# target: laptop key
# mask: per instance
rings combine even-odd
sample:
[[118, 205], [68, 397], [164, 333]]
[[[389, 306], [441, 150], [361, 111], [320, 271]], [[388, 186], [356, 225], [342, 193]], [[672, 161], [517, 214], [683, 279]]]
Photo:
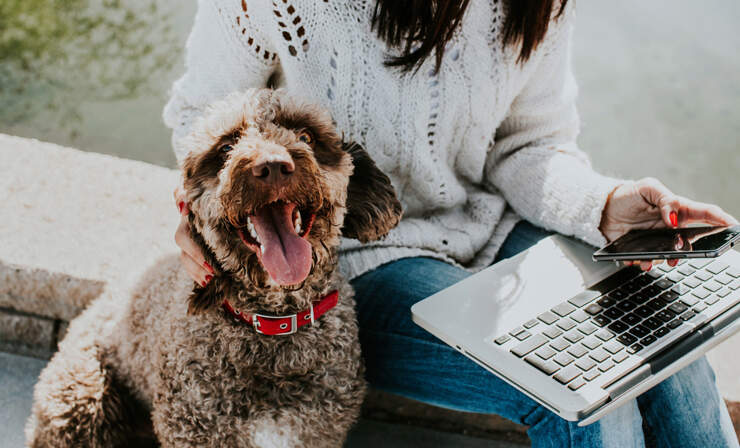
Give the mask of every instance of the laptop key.
[[608, 296], [616, 300], [617, 301], [623, 300], [623, 299], [627, 298], [628, 294], [623, 291], [619, 290], [621, 289], [616, 289], [608, 294]]
[[599, 305], [606, 309], [616, 304], [617, 302], [616, 300], [608, 296], [605, 296], [595, 302]]
[[665, 290], [670, 288], [673, 286], [673, 282], [665, 278], [663, 278], [654, 283], [654, 286]]
[[731, 290], [729, 288], [725, 287], [716, 293], [716, 294], [718, 297], [723, 298], [730, 294], [731, 292]]
[[589, 303], [601, 295], [599, 292], [591, 290], [586, 290], [567, 300], [571, 303], [571, 304], [578, 307], [582, 307]]
[[641, 338], [647, 336], [650, 332], [650, 330], [645, 327], [641, 325], [637, 325], [635, 326], [629, 330], [629, 333], [639, 338]]
[[583, 378], [587, 380], [587, 381], [591, 381], [599, 376], [600, 376], [600, 371], [599, 373], [598, 369], [595, 369], [591, 371], [583, 374]]
[[547, 360], [554, 356], [557, 352], [550, 347], [549, 346], [545, 346], [538, 349], [535, 353], [536, 355], [545, 360]]
[[581, 324], [578, 328], [579, 331], [586, 335], [590, 335], [598, 330], [598, 327], [589, 322], [588, 322]]
[[675, 302], [668, 307], [668, 311], [669, 310], [677, 314], [681, 314], [682, 313], [688, 309], [688, 307], [682, 303], [678, 302]]
[[689, 310], [679, 316], [681, 320], [686, 321], [690, 320], [691, 319], [696, 316], [696, 312], [695, 314], [692, 310]]
[[733, 280], [734, 278], [730, 276], [726, 273], [721, 273], [721, 274], [714, 277], [714, 280], [722, 284], [722, 285], [726, 285], [730, 284]]
[[607, 327], [610, 330], [617, 334], [622, 333], [630, 328], [629, 327], [628, 325], [620, 321], [615, 321]]
[[635, 325], [641, 321], [642, 319], [634, 313], [632, 313], [625, 315], [621, 320], [621, 321], [630, 326]]
[[692, 290], [692, 295], [702, 299], [706, 298], [710, 293], [711, 292], [704, 288], [698, 288], [693, 291]]
[[594, 316], [592, 319], [593, 324], [602, 327], [609, 324], [612, 320], [602, 314], [600, 315]]
[[527, 362], [537, 368], [544, 373], [548, 375], [552, 375], [554, 373], [559, 370], [559, 367], [554, 363], [550, 361], [546, 361], [541, 359], [536, 356], [529, 356], [523, 359]]
[[600, 313], [603, 309], [600, 305], [596, 303], [593, 303], [584, 308], [584, 311], [592, 315], [595, 315]]
[[739, 287], [740, 289], [740, 279], [736, 279], [728, 286], [733, 290], [737, 290]]
[[668, 303], [670, 303], [674, 301], [680, 297], [680, 295], [672, 289], [672, 290], [667, 291], [660, 295], [659, 297], [663, 300]]
[[611, 339], [615, 336], [612, 332], [606, 329], [603, 329], [599, 331], [594, 335], [603, 341], [607, 341]]
[[716, 303], [720, 300], [718, 296], [712, 295], [713, 296], [709, 296], [706, 300], [705, 298], [705, 303], [708, 305], [712, 305]]
[[614, 362], [610, 360], [605, 361], [600, 364], [599, 364], [598, 368], [601, 372], [605, 372], [609, 370], [615, 366]]
[[563, 334], [563, 331], [553, 326], [543, 331], [543, 333], [551, 339], [554, 339]]
[[579, 309], [574, 312], [569, 317], [579, 323], [581, 323], [589, 319], [590, 317], [589, 315], [582, 310]]
[[728, 270], [724, 273], [731, 276], [734, 278], [740, 278], [740, 268], [734, 266], [727, 269]]
[[623, 311], [616, 307], [612, 307], [603, 312], [603, 314], [611, 319], [617, 319], [623, 315], [624, 313]]
[[[681, 303], [682, 303], [687, 306], [690, 307], [698, 303], [699, 299], [696, 297], [692, 295], [688, 295], [681, 298]], [[707, 296], [709, 295], [707, 292]]]
[[678, 272], [686, 276], [690, 276], [697, 270], [686, 264], [678, 268]]
[[577, 331], [573, 331], [566, 334], [565, 334], [564, 338], [570, 342], [571, 343], [575, 343], [583, 339], [584, 335]]
[[696, 269], [700, 269], [708, 265], [714, 261], [714, 260], [702, 258], [698, 259], [691, 260], [688, 265]]
[[516, 337], [516, 335], [524, 332], [526, 330], [521, 326], [515, 328], [509, 332], [510, 335]]
[[547, 338], [541, 334], [538, 334], [521, 343], [511, 349], [511, 352], [520, 358], [524, 356], [537, 349], [549, 341]]
[[711, 278], [712, 278], [712, 274], [704, 271], [699, 271], [694, 274], [696, 278], [704, 282], [707, 281]]
[[681, 284], [673, 287], [671, 290], [672, 291], [680, 296], [688, 293], [692, 290], [687, 285]]
[[634, 312], [638, 315], [643, 318], [647, 318], [653, 315], [655, 311], [647, 306], [642, 306], [637, 308]]
[[564, 367], [568, 365], [574, 361], [574, 358], [568, 354], [564, 352], [562, 352], [553, 358], [554, 361], [561, 366]]
[[508, 335], [502, 335], [494, 340], [494, 341], [497, 345], [501, 345], [509, 341], [512, 338]]
[[612, 341], [607, 344], [604, 345], [604, 349], [610, 353], [615, 354], [619, 352], [625, 347], [616, 341]]
[[538, 319], [545, 323], [549, 325], [555, 322], [559, 319], [555, 314], [549, 311], [546, 311], [538, 316]]
[[569, 348], [568, 348], [567, 352], [576, 358], [580, 358], [587, 353], [588, 353], [588, 350], [581, 345], [574, 345]]
[[626, 352], [626, 351], [617, 354], [612, 357], [612, 360], [617, 363], [620, 363], [628, 358], [629, 356]]
[[685, 278], [685, 276], [679, 272], [675, 271], [677, 272], [672, 272], [666, 275], [666, 279], [667, 278], [675, 283], [679, 282]]
[[649, 335], [640, 340], [640, 342], [643, 346], [647, 346], [651, 344], [656, 341], [657, 341], [657, 337], [651, 334], [652, 335]]
[[653, 309], [654, 311], [658, 311], [664, 308], [667, 304], [666, 302], [659, 298], [656, 298], [648, 302], [647, 306]]
[[568, 388], [574, 391], [578, 390], [580, 388], [586, 384], [586, 381], [582, 378], [577, 378], [568, 384]]
[[634, 354], [642, 350], [643, 346], [637, 343], [634, 344], [627, 348], [627, 352], [631, 354]]
[[664, 322], [668, 322], [672, 320], [676, 315], [675, 313], [668, 309], [664, 310], [662, 310], [655, 315], [655, 317], [656, 317]]
[[722, 284], [714, 280], [708, 282], [703, 285], [704, 288], [712, 292], [716, 292], [720, 290], [723, 286]]
[[522, 341], [530, 337], [531, 335], [531, 333], [530, 332], [525, 330], [524, 332], [518, 333], [519, 334], [515, 335], [515, 338], [521, 341]]
[[649, 300], [651, 296], [642, 291], [634, 294], [629, 297], [629, 300], [633, 302], [637, 305], [639, 305], [643, 304]]
[[663, 325], [662, 321], [655, 317], [650, 317], [642, 322], [642, 325], [644, 325], [648, 327], [648, 328], [652, 330], [656, 330], [657, 329]]
[[654, 335], [659, 338], [664, 336], [666, 335], [670, 332], [669, 328], [665, 327], [661, 327], [653, 332], [653, 336]]
[[667, 327], [672, 330], [678, 328], [680, 325], [681, 327], [681, 321], [677, 319], [671, 320], [673, 321], [668, 322]]
[[575, 365], [584, 371], [588, 371], [592, 369], [592, 368], [596, 366], [596, 362], [589, 358], [584, 358], [577, 361], [576, 361]]
[[710, 264], [705, 270], [715, 275], [720, 273], [729, 267], [730, 266], [726, 263], [721, 261], [714, 261], [716, 262]]
[[568, 318], [564, 318], [559, 320], [556, 324], [558, 327], [565, 331], [567, 331], [575, 327], [577, 325], [576, 324], [572, 319]]
[[551, 311], [558, 315], [562, 317], [564, 317], [576, 310], [576, 307], [567, 302], [564, 302], [552, 308]]
[[598, 348], [588, 355], [588, 356], [597, 362], [602, 362], [610, 357], [609, 353], [608, 353], [602, 348]]
[[568, 383], [580, 375], [581, 373], [580, 369], [574, 366], [568, 366], [556, 374], [553, 378], [562, 384], [566, 384]]
[[706, 309], [709, 306], [704, 303], [700, 303], [693, 307], [693, 311], [696, 313], [700, 313]]
[[550, 344], [550, 348], [551, 347], [558, 351], [562, 351], [569, 347], [571, 345], [563, 339], [558, 339], [554, 341], [553, 340]]
[[539, 323], [536, 319], [533, 319], [528, 321], [523, 324], [524, 328], [529, 329], [535, 326]]
[[598, 339], [592, 336], [582, 342], [583, 345], [588, 348], [592, 350], [596, 348], [601, 345], [602, 342]]
[[687, 286], [692, 289], [698, 287], [702, 282], [694, 277], [692, 277], [683, 281], [682, 284], [683, 285]]
[[626, 333], [619, 336], [618, 336], [617, 340], [623, 344], [627, 346], [628, 346], [636, 342], [637, 342], [637, 338], [629, 333]]
[[631, 311], [637, 307], [637, 303], [630, 301], [632, 300], [625, 300], [620, 302], [616, 305], [619, 309], [620, 309], [626, 312], [627, 312]]

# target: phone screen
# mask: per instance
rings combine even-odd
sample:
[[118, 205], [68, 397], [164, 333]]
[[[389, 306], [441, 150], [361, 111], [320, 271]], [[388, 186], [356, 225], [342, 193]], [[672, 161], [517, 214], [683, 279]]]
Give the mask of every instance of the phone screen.
[[674, 229], [667, 228], [640, 230], [633, 230], [622, 236], [597, 252], [600, 255], [636, 254], [645, 253], [677, 254], [713, 252], [722, 248], [740, 237], [740, 226], [732, 227], [694, 227]]

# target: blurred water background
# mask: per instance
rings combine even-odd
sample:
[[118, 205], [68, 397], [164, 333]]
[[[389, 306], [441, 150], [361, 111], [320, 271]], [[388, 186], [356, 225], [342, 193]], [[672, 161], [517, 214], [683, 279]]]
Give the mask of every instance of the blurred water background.
[[[680, 194], [719, 204], [740, 218], [740, 66], [740, 3], [735, 0], [717, 0], [710, 3], [685, 0], [624, 1], [592, 0], [579, 2], [573, 61], [580, 88], [579, 104], [583, 125], [579, 144], [590, 154], [598, 171], [630, 178], [654, 175]], [[168, 131], [160, 120], [170, 84], [183, 71], [182, 52], [195, 10], [195, 1], [115, 0], [0, 0], [0, 132], [45, 140], [69, 146], [175, 167]]]

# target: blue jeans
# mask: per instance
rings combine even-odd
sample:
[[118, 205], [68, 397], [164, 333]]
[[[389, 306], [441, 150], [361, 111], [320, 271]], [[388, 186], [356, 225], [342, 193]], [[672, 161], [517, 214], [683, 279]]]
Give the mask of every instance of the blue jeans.
[[[412, 322], [410, 308], [413, 304], [470, 275], [467, 271], [435, 259], [418, 257], [397, 260], [366, 273], [351, 282], [355, 288], [361, 341], [368, 381], [376, 388], [442, 407], [471, 412], [497, 414], [515, 422], [529, 426], [528, 433], [534, 447], [644, 447], [648, 436], [648, 446], [693, 447], [738, 447], [738, 442], [724, 402], [719, 395], [712, 369], [703, 357], [631, 402], [613, 411], [596, 423], [582, 428], [559, 417], [494, 375], [486, 371]], [[516, 226], [503, 245], [496, 260], [509, 257], [531, 246], [549, 233], [523, 221]]]

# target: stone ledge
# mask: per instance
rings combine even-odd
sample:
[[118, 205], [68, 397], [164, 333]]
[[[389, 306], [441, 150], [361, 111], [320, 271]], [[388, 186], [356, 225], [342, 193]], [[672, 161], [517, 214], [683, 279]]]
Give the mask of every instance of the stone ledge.
[[[172, 192], [178, 180], [176, 171], [139, 162], [62, 147], [52, 144], [0, 134], [0, 194], [4, 199], [0, 221], [0, 305], [10, 316], [0, 316], [0, 349], [48, 358], [60, 335], [64, 334], [67, 322], [107, 288], [122, 288], [159, 257], [177, 250], [172, 238], [178, 219], [172, 200]], [[509, 434], [512, 441], [523, 440], [523, 428], [497, 417], [468, 414], [445, 410], [379, 392], [373, 391], [365, 406], [365, 413], [381, 420], [391, 420], [480, 435]], [[735, 402], [740, 401], [740, 359], [737, 355], [740, 335], [736, 335], [710, 352], [709, 358], [717, 373], [718, 385], [723, 396]], [[740, 423], [740, 404], [731, 403], [736, 426]]]

